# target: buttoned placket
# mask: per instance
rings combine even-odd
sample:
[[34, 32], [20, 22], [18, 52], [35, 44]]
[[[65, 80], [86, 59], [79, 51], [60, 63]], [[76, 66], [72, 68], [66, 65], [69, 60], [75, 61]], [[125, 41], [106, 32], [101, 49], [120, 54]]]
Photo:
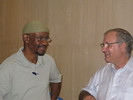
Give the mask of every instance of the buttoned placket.
[[125, 68], [122, 68], [118, 70], [115, 72], [114, 78], [112, 84], [111, 95], [111, 99], [109, 100], [117, 100], [122, 100], [122, 96], [121, 95], [121, 99], [120, 98], [118, 99], [117, 96], [117, 91], [118, 93], [117, 87], [121, 84], [118, 84], [122, 81], [120, 80], [121, 78], [121, 74], [124, 70], [125, 72]]

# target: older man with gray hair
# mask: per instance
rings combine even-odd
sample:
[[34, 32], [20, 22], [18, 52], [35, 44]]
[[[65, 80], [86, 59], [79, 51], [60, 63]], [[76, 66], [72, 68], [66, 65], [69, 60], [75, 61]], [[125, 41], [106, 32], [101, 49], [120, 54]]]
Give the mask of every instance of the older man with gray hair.
[[131, 52], [133, 48], [133, 38], [129, 32], [128, 31], [121, 28], [114, 28], [116, 29], [107, 30], [109, 31], [105, 32], [103, 42], [101, 43], [102, 51], [103, 52], [105, 57], [105, 62], [106, 60], [107, 64], [96, 72], [94, 76], [90, 79], [89, 83], [86, 87], [82, 89], [79, 96], [79, 100], [120, 100], [133, 100], [133, 57], [131, 56]]

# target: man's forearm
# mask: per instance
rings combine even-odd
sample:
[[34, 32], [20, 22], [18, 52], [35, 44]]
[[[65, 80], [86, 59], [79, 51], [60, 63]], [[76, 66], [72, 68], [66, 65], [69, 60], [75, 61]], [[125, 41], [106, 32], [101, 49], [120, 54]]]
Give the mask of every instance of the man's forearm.
[[51, 100], [57, 100], [57, 98], [59, 95], [61, 88], [61, 83], [50, 83], [51, 91]]

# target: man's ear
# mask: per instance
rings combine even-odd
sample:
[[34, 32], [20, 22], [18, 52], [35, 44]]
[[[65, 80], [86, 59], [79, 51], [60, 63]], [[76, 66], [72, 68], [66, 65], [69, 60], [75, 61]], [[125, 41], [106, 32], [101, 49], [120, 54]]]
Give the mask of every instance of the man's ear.
[[125, 42], [123, 42], [122, 45], [122, 50], [126, 51], [127, 46]]
[[25, 43], [29, 43], [30, 35], [28, 34], [24, 34], [23, 37], [23, 39]]

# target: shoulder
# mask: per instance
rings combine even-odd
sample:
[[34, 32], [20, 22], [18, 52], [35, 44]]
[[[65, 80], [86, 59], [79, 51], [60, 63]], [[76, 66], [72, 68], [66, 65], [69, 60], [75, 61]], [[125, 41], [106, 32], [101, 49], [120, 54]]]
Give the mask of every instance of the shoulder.
[[48, 54], [45, 54], [43, 57], [44, 60], [54, 60], [54, 58]]
[[15, 53], [11, 55], [4, 60], [1, 65], [6, 65], [4, 64], [9, 65], [7, 64], [11, 65], [15, 63], [17, 63], [17, 61], [19, 61], [22, 57], [22, 52], [20, 47], [20, 50], [19, 50]]
[[54, 58], [48, 54], [44, 54], [43, 58], [52, 59]]
[[12, 72], [14, 69], [14, 67], [16, 63], [14, 55], [16, 54], [14, 54], [10, 56], [3, 61], [0, 66], [0, 70], [8, 73]]
[[104, 66], [100, 68], [99, 71], [108, 70], [112, 69], [114, 66], [114, 64], [110, 63], [105, 63], [107, 64], [103, 65]]
[[44, 54], [44, 56], [39, 56], [42, 60], [44, 63], [55, 63], [55, 61], [53, 57], [48, 54]]
[[12, 54], [12, 55], [6, 58], [1, 64], [1, 65], [8, 64], [13, 64], [11, 63], [15, 62], [15, 55], [17, 54]]

